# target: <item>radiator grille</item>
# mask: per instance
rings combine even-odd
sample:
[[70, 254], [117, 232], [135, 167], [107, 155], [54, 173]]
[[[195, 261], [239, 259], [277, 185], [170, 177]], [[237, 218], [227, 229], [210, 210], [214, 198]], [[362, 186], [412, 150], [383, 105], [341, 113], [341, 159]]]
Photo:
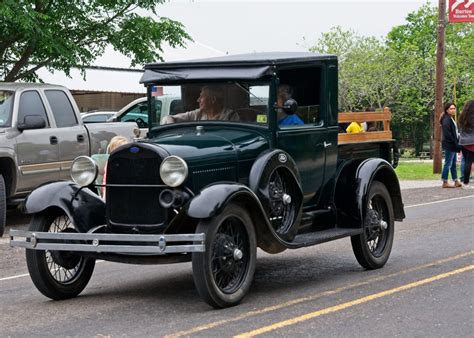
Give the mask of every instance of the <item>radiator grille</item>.
[[[163, 209], [159, 204], [159, 195], [162, 188], [156, 187], [131, 187], [127, 186], [117, 187], [108, 186], [106, 192], [108, 220], [110, 225], [132, 226], [137, 224], [155, 226], [163, 224], [166, 220], [167, 210]], [[159, 169], [162, 159], [159, 153], [153, 150], [134, 145], [123, 149], [111, 155], [107, 167], [107, 184], [134, 185], [161, 185], [162, 184], [159, 174]]]

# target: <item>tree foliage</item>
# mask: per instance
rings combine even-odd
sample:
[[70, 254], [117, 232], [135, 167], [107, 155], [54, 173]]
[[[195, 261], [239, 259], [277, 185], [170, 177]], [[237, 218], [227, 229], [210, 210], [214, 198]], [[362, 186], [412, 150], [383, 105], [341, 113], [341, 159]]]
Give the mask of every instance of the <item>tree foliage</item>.
[[[86, 67], [92, 64], [95, 59], [103, 54], [106, 46], [110, 45], [117, 51], [131, 58], [131, 66], [161, 59], [162, 44], [166, 42], [173, 47], [182, 46], [189, 37], [180, 23], [157, 15], [155, 7], [166, 0], [96, 0], [80, 1], [58, 0], [1, 0], [0, 7], [0, 79], [4, 81], [26, 80], [31, 81], [38, 79], [36, 71], [43, 67], [52, 70], [60, 70], [69, 75], [71, 68], [79, 68], [84, 73]], [[139, 14], [152, 12], [153, 16]]]
[[[333, 28], [329, 33], [323, 33], [311, 51], [335, 54], [339, 56], [339, 97], [340, 109], [346, 111], [363, 110], [368, 107], [379, 108], [389, 106], [392, 111], [394, 132], [399, 138], [421, 150], [423, 143], [429, 140], [433, 124], [437, 31], [437, 8], [424, 5], [418, 10], [408, 15], [405, 24], [393, 28], [384, 39], [360, 36], [352, 31], [345, 31], [338, 27]], [[454, 93], [459, 107], [466, 101], [473, 98], [474, 92], [474, 25], [469, 23], [448, 23], [446, 29], [445, 81], [444, 96], [445, 102], [455, 100]]]

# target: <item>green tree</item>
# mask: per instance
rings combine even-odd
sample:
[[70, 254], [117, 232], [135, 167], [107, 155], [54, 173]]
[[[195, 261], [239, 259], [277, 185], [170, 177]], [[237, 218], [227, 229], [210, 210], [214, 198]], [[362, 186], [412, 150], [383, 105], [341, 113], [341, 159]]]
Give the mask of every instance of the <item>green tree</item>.
[[[392, 111], [392, 124], [395, 136], [407, 145], [415, 146], [417, 152], [421, 151], [423, 144], [429, 140], [433, 130], [436, 51], [437, 39], [437, 8], [426, 4], [407, 16], [405, 24], [393, 28], [384, 40], [360, 36], [352, 31], [345, 31], [339, 27], [335, 27], [329, 32], [322, 34], [311, 51], [339, 55], [339, 109], [346, 111], [360, 110], [367, 107], [378, 108], [389, 106]], [[446, 28], [445, 82], [444, 95], [445, 102], [456, 100], [459, 108], [469, 99], [474, 97], [474, 25], [470, 23], [449, 23]], [[456, 99], [454, 95], [454, 86], [456, 90]]]
[[[414, 143], [417, 151], [421, 150], [422, 144], [428, 140], [432, 134], [434, 119], [434, 99], [437, 33], [437, 8], [426, 4], [417, 11], [409, 14], [406, 19], [407, 23], [393, 28], [388, 34], [387, 39], [388, 52], [392, 63], [399, 66], [392, 68], [394, 104], [394, 128], [398, 129], [401, 137]], [[474, 25], [467, 23], [448, 23], [446, 30], [445, 80], [444, 97], [445, 102], [454, 100], [453, 84], [456, 84], [457, 103], [461, 105], [474, 94], [474, 53]]]
[[[123, 0], [119, 1], [101, 0], [78, 1], [62, 0], [2, 0], [0, 6], [0, 81], [15, 81], [19, 80], [34, 81], [38, 79], [36, 71], [44, 67], [50, 70], [60, 70], [69, 75], [71, 68], [79, 68], [85, 75], [85, 68], [93, 63], [95, 59], [103, 54], [106, 46], [111, 45], [117, 51], [131, 58], [131, 66], [161, 59], [162, 44], [166, 42], [172, 47], [183, 46], [185, 41], [190, 38], [181, 23], [157, 15], [155, 7], [166, 0]], [[150, 13], [154, 16], [143, 15], [140, 13]]]
[[388, 71], [390, 67], [384, 56], [386, 48], [381, 40], [373, 37], [367, 37], [361, 36], [350, 30], [346, 31], [339, 26], [332, 28], [328, 33], [323, 33], [315, 45], [310, 51], [321, 53], [334, 54], [338, 55], [339, 69], [339, 109], [346, 111], [364, 110], [369, 107], [382, 109], [386, 105], [389, 98]]

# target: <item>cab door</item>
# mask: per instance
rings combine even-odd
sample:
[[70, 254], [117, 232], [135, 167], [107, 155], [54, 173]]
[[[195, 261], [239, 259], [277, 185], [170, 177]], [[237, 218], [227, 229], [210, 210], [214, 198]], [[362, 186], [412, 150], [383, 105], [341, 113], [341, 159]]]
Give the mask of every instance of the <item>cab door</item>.
[[60, 173], [59, 178], [62, 180], [70, 180], [70, 170], [72, 162], [76, 157], [83, 155], [89, 155], [89, 138], [85, 127], [79, 123], [76, 113], [72, 105], [71, 100], [63, 90], [57, 89], [49, 89], [44, 91], [47, 103], [54, 117], [55, 125], [54, 131], [57, 138], [58, 146], [58, 154], [60, 163]]
[[17, 123], [23, 123], [25, 116], [32, 115], [40, 116], [44, 119], [46, 124], [44, 128], [36, 129], [21, 130], [16, 138], [16, 149], [18, 165], [19, 183], [16, 189], [18, 193], [29, 191], [41, 184], [50, 181], [55, 181], [59, 179], [60, 170], [58, 136], [51, 124], [51, 118], [47, 113], [46, 107], [39, 91], [35, 90], [26, 90], [21, 93], [17, 102], [18, 106]]
[[304, 198], [304, 203], [318, 204], [320, 189], [323, 185], [325, 172], [326, 154], [326, 148], [329, 146], [326, 141], [327, 129], [322, 123], [318, 124], [309, 124], [280, 127], [277, 133], [277, 148], [284, 150], [294, 159], [299, 170]]

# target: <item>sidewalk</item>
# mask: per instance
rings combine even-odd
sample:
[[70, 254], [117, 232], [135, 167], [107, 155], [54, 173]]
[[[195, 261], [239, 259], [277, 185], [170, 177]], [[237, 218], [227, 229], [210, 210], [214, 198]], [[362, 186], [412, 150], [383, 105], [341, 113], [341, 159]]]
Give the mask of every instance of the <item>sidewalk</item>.
[[440, 178], [440, 180], [401, 180], [399, 181], [401, 190], [411, 189], [418, 188], [422, 188], [441, 187], [442, 182]]

